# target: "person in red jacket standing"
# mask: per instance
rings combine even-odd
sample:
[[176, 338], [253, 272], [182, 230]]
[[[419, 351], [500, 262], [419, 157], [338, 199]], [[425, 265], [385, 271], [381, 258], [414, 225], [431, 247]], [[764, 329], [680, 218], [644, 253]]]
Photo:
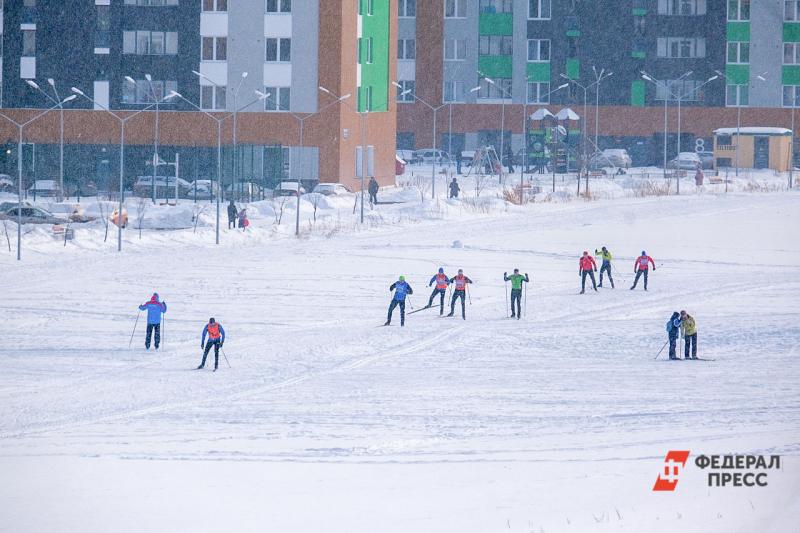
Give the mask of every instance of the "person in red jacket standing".
[[644, 282], [644, 290], [647, 291], [649, 263], [653, 265], [653, 271], [655, 271], [656, 267], [653, 259], [643, 250], [640, 256], [635, 260], [634, 273], [636, 274], [634, 282], [630, 290], [635, 289], [639, 279], [643, 274]]
[[585, 283], [587, 275], [591, 278], [592, 284], [595, 291], [598, 291], [594, 274], [597, 270], [597, 266], [593, 257], [587, 253], [589, 251], [584, 251], [582, 256], [579, 260], [579, 275], [581, 278], [581, 290], [580, 294], [585, 294]]

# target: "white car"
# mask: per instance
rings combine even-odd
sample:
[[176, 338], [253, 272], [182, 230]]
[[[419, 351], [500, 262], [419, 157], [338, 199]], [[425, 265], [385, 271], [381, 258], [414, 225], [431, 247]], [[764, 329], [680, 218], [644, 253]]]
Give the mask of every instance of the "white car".
[[345, 186], [341, 184], [337, 183], [320, 183], [314, 187], [312, 192], [321, 194], [327, 196], [331, 196], [346, 195], [352, 192]]
[[444, 164], [450, 161], [449, 155], [442, 150], [424, 149], [414, 151], [413, 156], [414, 160], [422, 164], [432, 164], [435, 158], [437, 164]]
[[58, 182], [54, 180], [37, 180], [28, 188], [29, 193], [39, 196], [52, 197], [59, 195], [60, 189]]
[[702, 167], [702, 162], [699, 155], [695, 152], [680, 152], [677, 157], [668, 162], [668, 167], [673, 169], [686, 170], [695, 170]]

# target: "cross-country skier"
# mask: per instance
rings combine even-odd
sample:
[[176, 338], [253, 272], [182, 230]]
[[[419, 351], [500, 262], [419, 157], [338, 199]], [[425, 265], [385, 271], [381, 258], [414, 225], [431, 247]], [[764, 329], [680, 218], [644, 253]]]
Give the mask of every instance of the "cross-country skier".
[[162, 318], [162, 314], [166, 313], [167, 309], [166, 303], [159, 301], [159, 297], [158, 293], [153, 293], [151, 299], [147, 302], [139, 306], [140, 311], [147, 310], [147, 322], [145, 343], [146, 349], [150, 350], [151, 338], [154, 331], [154, 346], [156, 350], [160, 347], [160, 333]]
[[649, 264], [652, 264], [654, 272], [657, 269], [653, 259], [643, 250], [640, 256], [635, 260], [634, 271], [636, 275], [632, 286], [629, 290], [634, 290], [641, 275], [643, 275], [644, 281], [644, 290], [647, 291], [648, 276]]
[[585, 294], [585, 284], [587, 275], [591, 278], [593, 289], [597, 292], [597, 286], [594, 274], [597, 270], [597, 266], [593, 257], [589, 255], [588, 251], [584, 251], [582, 257], [579, 258], [579, 275], [581, 278], [581, 289], [580, 294]]
[[681, 326], [681, 320], [680, 315], [676, 310], [666, 324], [666, 330], [668, 334], [669, 344], [669, 359], [673, 360], [677, 359], [676, 354], [676, 344]]
[[[697, 331], [695, 319], [684, 310], [680, 311], [681, 326], [684, 337], [684, 359], [697, 359]], [[690, 355], [690, 347], [691, 349], [691, 358]]]
[[614, 282], [612, 276], [611, 265], [612, 255], [604, 245], [600, 251], [595, 250], [595, 255], [601, 258], [602, 262], [601, 267], [599, 273], [599, 282], [598, 287], [603, 287], [603, 276], [604, 270], [607, 274], [613, 290], [614, 286]]
[[[213, 316], [204, 327], [202, 332], [201, 345], [201, 349], [205, 347], [201, 363], [196, 369], [203, 369], [206, 361], [207, 356], [212, 347], [214, 348], [214, 354], [215, 358], [214, 371], [218, 370], [218, 362], [219, 350], [223, 346], [225, 338], [225, 332], [221, 324], [216, 322]], [[206, 335], [208, 335], [208, 342], [206, 342]]]
[[467, 284], [474, 283], [471, 279], [464, 275], [462, 269], [458, 269], [458, 275], [450, 279], [450, 283], [454, 283], [454, 289], [451, 301], [451, 310], [447, 317], [454, 317], [454, 312], [456, 300], [460, 297], [461, 301], [462, 317], [465, 321], [465, 295]]
[[443, 315], [446, 290], [450, 283], [450, 278], [444, 273], [444, 269], [440, 267], [437, 274], [432, 277], [429, 283], [429, 287], [435, 283], [435, 287], [430, 297], [427, 307], [432, 307], [435, 298], [437, 294], [440, 296], [440, 315]]
[[[529, 277], [526, 272], [524, 276], [519, 273], [519, 269], [515, 268], [512, 275], [508, 277], [507, 272], [504, 272], [504, 282], [512, 281], [511, 300], [511, 317], [514, 318], [521, 319], [521, 307], [522, 285], [523, 282], [529, 282]], [[516, 300], [516, 314], [514, 305]]]
[[401, 322], [401, 326], [404, 326], [405, 316], [405, 304], [406, 296], [413, 294], [413, 290], [405, 280], [405, 276], [400, 275], [398, 281], [389, 286], [390, 292], [394, 290], [394, 295], [388, 310], [387, 320], [384, 325], [386, 326], [390, 325], [394, 309], [398, 306], [400, 307]]

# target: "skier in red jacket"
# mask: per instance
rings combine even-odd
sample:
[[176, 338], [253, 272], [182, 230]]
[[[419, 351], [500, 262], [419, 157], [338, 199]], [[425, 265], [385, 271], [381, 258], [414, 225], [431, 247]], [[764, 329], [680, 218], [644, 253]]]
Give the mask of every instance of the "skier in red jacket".
[[657, 269], [653, 259], [643, 250], [640, 256], [635, 260], [634, 273], [636, 274], [634, 282], [630, 290], [636, 289], [635, 288], [641, 275], [643, 275], [644, 279], [644, 290], [647, 291], [649, 264], [652, 264], [654, 272]]
[[597, 266], [593, 257], [587, 253], [589, 251], [584, 251], [582, 256], [579, 260], [579, 275], [581, 278], [581, 290], [580, 294], [585, 294], [585, 283], [587, 275], [591, 278], [592, 284], [595, 291], [598, 291], [594, 274], [597, 270]]

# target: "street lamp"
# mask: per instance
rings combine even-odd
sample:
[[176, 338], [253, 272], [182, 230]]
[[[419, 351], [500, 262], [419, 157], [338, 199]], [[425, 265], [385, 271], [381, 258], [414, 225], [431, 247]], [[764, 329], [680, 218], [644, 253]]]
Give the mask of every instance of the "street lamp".
[[22, 193], [23, 189], [22, 182], [22, 147], [23, 131], [25, 127], [51, 111], [61, 106], [65, 103], [75, 99], [75, 95], [71, 95], [63, 100], [61, 100], [55, 105], [43, 111], [27, 121], [21, 123], [0, 112], [0, 117], [4, 118], [15, 125], [18, 130], [18, 145], [17, 162], [18, 184], [17, 228], [17, 261], [21, 260], [21, 229], [22, 223], [21, 219], [22, 205]]
[[[528, 136], [527, 132], [528, 126], [528, 118], [527, 109], [529, 104], [532, 103], [539, 104], [539, 102], [529, 102], [526, 86], [526, 95], [525, 102], [523, 106], [523, 134], [524, 138], [523, 147], [523, 165], [520, 178], [520, 205], [522, 204], [523, 196], [524, 175], [528, 162], [528, 155], [527, 151], [528, 145]], [[539, 95], [539, 99], [542, 100], [546, 99], [549, 103], [549, 96], [554, 93], [569, 86], [569, 83], [565, 83], [543, 95]]]
[[[322, 107], [315, 112], [301, 115], [288, 111], [288, 114], [298, 121], [299, 125], [300, 145], [300, 175], [298, 181], [296, 215], [296, 236], [299, 237], [300, 233], [300, 188], [302, 177], [305, 175], [303, 171], [304, 167], [303, 163], [305, 158], [304, 149], [304, 124], [306, 120], [320, 113], [328, 108], [349, 98], [352, 95], [348, 93], [344, 95], [332, 102]], [[255, 93], [259, 98], [264, 100], [268, 98], [271, 94], [255, 90]]]
[[[681, 151], [681, 103], [682, 99], [696, 92], [705, 85], [717, 79], [718, 75], [714, 75], [700, 85], [685, 93], [678, 95], [670, 91], [676, 99], [678, 106], [677, 138], [677, 150], [678, 158]], [[676, 174], [676, 194], [680, 195], [680, 175]]]
[[[214, 194], [216, 199], [216, 217], [215, 244], [219, 245], [220, 239], [220, 197], [223, 192], [221, 180], [222, 173], [221, 168], [222, 155], [221, 146], [221, 137], [222, 123], [229, 118], [236, 112], [244, 109], [270, 96], [270, 93], [260, 93], [258, 98], [239, 108], [219, 118], [203, 109], [198, 105], [182, 96], [181, 94], [175, 91], [171, 91], [167, 97], [176, 97], [182, 100], [216, 122], [217, 126], [217, 183], [218, 187], [215, 194], [212, 185], [212, 194]], [[232, 195], [235, 191], [233, 184], [231, 184]]]
[[49, 100], [58, 106], [60, 113], [60, 135], [59, 168], [59, 201], [63, 201], [64, 181], [64, 131], [64, 114], [63, 103], [57, 90], [53, 78], [48, 78], [47, 81], [55, 94], [55, 98], [45, 91], [33, 80], [26, 80], [27, 84], [45, 96]]
[[[737, 91], [737, 99], [736, 103], [737, 111], [737, 130], [736, 137], [735, 160], [736, 163], [735, 174], [736, 179], [738, 179], [739, 171], [740, 129], [741, 108], [742, 108], [740, 92]], [[731, 81], [725, 74], [718, 70], [714, 70], [717, 76], [723, 78], [726, 82], [726, 99], [727, 97], [727, 82]], [[755, 77], [760, 81], [766, 82], [766, 78], [763, 76], [767, 73], [765, 72]], [[728, 193], [728, 181], [726, 178], [725, 183], [725, 192]], [[742, 84], [733, 84], [740, 87]], [[749, 103], [749, 94], [748, 96], [748, 105]]]
[[642, 78], [652, 83], [657, 87], [660, 83], [664, 88], [664, 139], [663, 143], [664, 147], [663, 152], [663, 177], [666, 181], [667, 175], [667, 137], [668, 133], [667, 128], [668, 124], [667, 120], [667, 110], [669, 89], [666, 82], [654, 79], [644, 72], [642, 70], [641, 74]]
[[588, 85], [584, 85], [563, 73], [560, 74], [561, 77], [567, 80], [583, 90], [583, 128], [582, 126], [583, 134], [582, 145], [584, 170], [587, 171], [587, 185], [588, 183], [588, 156], [587, 151], [588, 137], [588, 133], [586, 125], [588, 112], [587, 99], [587, 92], [593, 85], [598, 85], [597, 93], [596, 108], [595, 131], [595, 149], [597, 149], [597, 119], [597, 107], [599, 103], [599, 85], [602, 80], [612, 75], [612, 72], [605, 76], [602, 68], [598, 77], [595, 69], [596, 80]]
[[[118, 251], [121, 251], [122, 245], [122, 216], [124, 204], [124, 144], [125, 128], [127, 121], [148, 110], [156, 106], [158, 101], [151, 104], [140, 110], [126, 116], [122, 116], [116, 113], [75, 87], [71, 87], [71, 91], [77, 95], [83, 97], [118, 120], [120, 124], [120, 158], [119, 181], [119, 206], [117, 222], [118, 230]], [[177, 95], [177, 93], [172, 92], [161, 100], [163, 101], [170, 99]]]
[[598, 73], [596, 70], [595, 66], [592, 66], [593, 73], [595, 74], [595, 82], [597, 85], [596, 90], [595, 119], [595, 132], [594, 149], [599, 151], [598, 137], [599, 127], [599, 97], [600, 85], [603, 80], [614, 75], [610, 70], [607, 74], [604, 68]]
[[[433, 139], [432, 176], [432, 199], [435, 199], [435, 187], [436, 167], [438, 156], [436, 149], [436, 137], [437, 115], [438, 110], [448, 105], [447, 102], [437, 107], [433, 106], [423, 99], [415, 94], [413, 94], [413, 90], [409, 89], [400, 94], [402, 95], [411, 94], [414, 98], [416, 100], [420, 102], [430, 109], [433, 113], [433, 132], [432, 130]], [[402, 89], [402, 87], [396, 80], [391, 83], [396, 87]]]
[[495, 81], [490, 78], [485, 76], [481, 71], [477, 71], [479, 77], [484, 79], [490, 84], [500, 90], [503, 96], [501, 103], [501, 125], [500, 148], [500, 153], [499, 157], [500, 163], [500, 180], [502, 181], [504, 171], [503, 168], [502, 158], [504, 157], [504, 142], [505, 132], [504, 128], [505, 112], [505, 105], [506, 99], [512, 99], [512, 97], [506, 89], [496, 84]]

